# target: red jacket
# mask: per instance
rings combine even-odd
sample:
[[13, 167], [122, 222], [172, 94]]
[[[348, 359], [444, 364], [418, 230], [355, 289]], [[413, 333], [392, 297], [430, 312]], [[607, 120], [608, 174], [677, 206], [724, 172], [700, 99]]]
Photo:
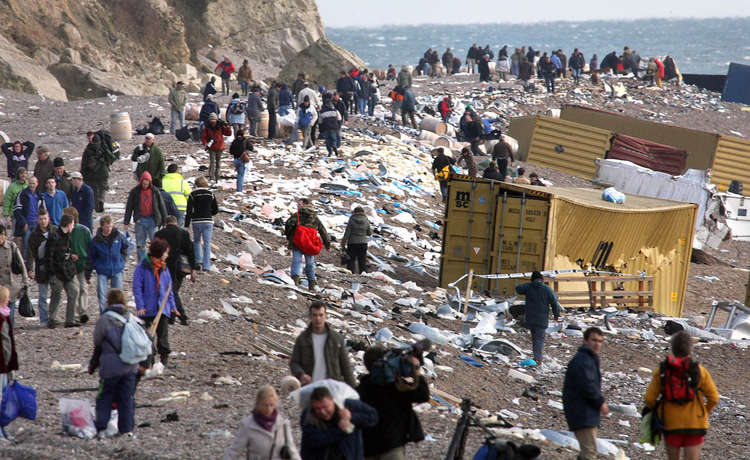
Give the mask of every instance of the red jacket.
[[231, 76], [231, 75], [235, 70], [235, 69], [232, 63], [230, 62], [221, 61], [215, 68], [214, 70], [215, 72], [220, 68], [229, 75]]
[[439, 109], [442, 117], [445, 118], [451, 111], [452, 110], [448, 102], [447, 98], [444, 98], [439, 104]]
[[660, 79], [664, 79], [665, 75], [665, 69], [664, 65], [660, 60], [655, 58], [654, 60], [656, 64]]
[[219, 120], [214, 128], [210, 127], [210, 122], [205, 122], [201, 140], [204, 146], [208, 144], [212, 140], [214, 141], [210, 148], [212, 151], [223, 151], [225, 148], [224, 136], [228, 136], [232, 135], [232, 128]]

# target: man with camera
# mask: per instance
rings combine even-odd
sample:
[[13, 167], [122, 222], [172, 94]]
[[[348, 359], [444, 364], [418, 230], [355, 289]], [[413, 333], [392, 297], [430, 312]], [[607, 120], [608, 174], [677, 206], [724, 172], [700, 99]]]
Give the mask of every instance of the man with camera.
[[[364, 363], [368, 373], [360, 379], [358, 390], [361, 400], [376, 409], [379, 415], [378, 423], [372, 427], [363, 429], [364, 452], [366, 460], [405, 460], [405, 444], [409, 442], [421, 442], [425, 437], [419, 420], [411, 404], [428, 402], [430, 397], [428, 384], [420, 373], [422, 349], [415, 346], [405, 350], [387, 350], [381, 347], [372, 347], [364, 353]], [[394, 375], [393, 369], [405, 370], [404, 375]]]
[[326, 305], [320, 301], [313, 301], [309, 307], [310, 326], [298, 336], [295, 342], [290, 363], [291, 372], [303, 386], [315, 381], [326, 379], [333, 379], [345, 382], [354, 388], [356, 385], [344, 338], [326, 323], [327, 316]]

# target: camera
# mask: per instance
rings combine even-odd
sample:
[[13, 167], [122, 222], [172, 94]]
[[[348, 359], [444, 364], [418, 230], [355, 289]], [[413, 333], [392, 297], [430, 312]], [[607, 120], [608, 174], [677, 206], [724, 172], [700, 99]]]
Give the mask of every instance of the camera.
[[[428, 339], [424, 339], [406, 347], [390, 349], [378, 352], [378, 356], [374, 356], [372, 364], [370, 368], [371, 381], [376, 384], [383, 385], [396, 384], [397, 389], [401, 391], [406, 391], [415, 389], [418, 383], [416, 376], [416, 371], [423, 363], [423, 354], [431, 349], [431, 341]], [[419, 366], [414, 365], [408, 358], [413, 357], [418, 358]]]
[[211, 139], [206, 145], [206, 147], [210, 149], [214, 143], [215, 142], [214, 139]]

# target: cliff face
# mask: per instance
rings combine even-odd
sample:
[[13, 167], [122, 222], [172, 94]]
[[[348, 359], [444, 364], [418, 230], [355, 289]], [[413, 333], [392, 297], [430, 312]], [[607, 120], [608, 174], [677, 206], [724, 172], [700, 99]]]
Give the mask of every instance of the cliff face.
[[0, 22], [9, 25], [0, 32], [0, 86], [30, 92], [38, 92], [55, 99], [71, 99], [102, 96], [107, 93], [142, 95], [165, 94], [174, 80], [181, 79], [199, 84], [202, 75], [211, 71], [224, 54], [229, 56], [238, 68], [243, 59], [249, 59], [256, 79], [276, 75], [287, 61], [325, 35], [315, 0], [5, 0], [0, 3]]

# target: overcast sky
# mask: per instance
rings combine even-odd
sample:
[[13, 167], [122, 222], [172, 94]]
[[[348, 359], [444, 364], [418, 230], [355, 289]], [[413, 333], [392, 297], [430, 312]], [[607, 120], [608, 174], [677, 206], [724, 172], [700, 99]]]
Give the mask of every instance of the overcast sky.
[[750, 0], [624, 0], [618, 1], [596, 0], [539, 0], [508, 2], [484, 0], [388, 0], [365, 1], [359, 0], [317, 0], [321, 15], [327, 27], [372, 26], [396, 24], [451, 23], [500, 23], [507, 22], [522, 23], [561, 20], [570, 21], [600, 19], [626, 19], [662, 17], [676, 18], [693, 17], [731, 17], [750, 16]]

